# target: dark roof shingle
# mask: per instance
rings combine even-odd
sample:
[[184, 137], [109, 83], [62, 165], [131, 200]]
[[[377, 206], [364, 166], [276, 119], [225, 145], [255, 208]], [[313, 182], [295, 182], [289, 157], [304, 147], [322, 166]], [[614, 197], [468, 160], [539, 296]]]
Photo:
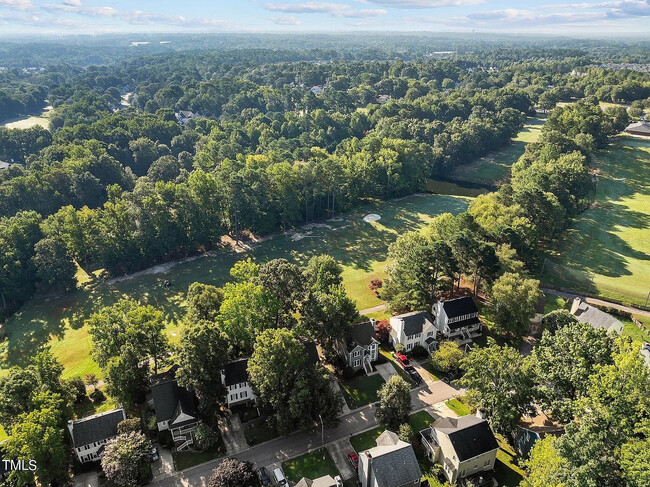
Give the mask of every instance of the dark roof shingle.
[[124, 409], [116, 409], [111, 411], [106, 412], [95, 415], [72, 422], [72, 438], [74, 447], [78, 447], [91, 444], [99, 441], [106, 440], [117, 435], [117, 425], [126, 418]]
[[458, 298], [444, 301], [442, 304], [448, 318], [454, 318], [465, 315], [470, 314], [478, 313], [478, 310], [473, 300], [470, 296], [465, 296]]
[[354, 350], [357, 346], [366, 347], [377, 341], [373, 322], [364, 322], [347, 327], [345, 331], [345, 343], [348, 351]]
[[449, 438], [459, 459], [461, 462], [498, 448], [498, 443], [486, 420], [478, 418], [472, 415], [469, 415], [458, 418], [440, 418], [433, 423], [432, 428], [439, 432], [446, 434]]
[[225, 384], [227, 387], [233, 385], [248, 382], [248, 374], [247, 372], [248, 358], [243, 358], [229, 363], [224, 367]]

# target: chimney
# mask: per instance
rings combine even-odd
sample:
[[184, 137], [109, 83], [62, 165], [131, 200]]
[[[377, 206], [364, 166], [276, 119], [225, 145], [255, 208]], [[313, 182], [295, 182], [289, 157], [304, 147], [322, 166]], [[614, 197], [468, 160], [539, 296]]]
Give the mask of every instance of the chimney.
[[477, 408], [475, 414], [477, 418], [481, 419], [485, 419], [486, 417], [486, 415], [484, 411], [483, 411], [479, 408]]
[[580, 297], [575, 297], [572, 303], [572, 305], [570, 311], [570, 312], [572, 315], [576, 315], [577, 312], [582, 301]]
[[377, 322], [376, 319], [372, 318], [370, 320], [371, 325], [372, 323], [373, 329], [374, 330], [376, 331], [376, 326]]
[[365, 451], [365, 454], [368, 460], [368, 466], [366, 474], [366, 482], [364, 486], [365, 487], [371, 487], [371, 482], [372, 474], [371, 476], [372, 466], [372, 457], [369, 451]]

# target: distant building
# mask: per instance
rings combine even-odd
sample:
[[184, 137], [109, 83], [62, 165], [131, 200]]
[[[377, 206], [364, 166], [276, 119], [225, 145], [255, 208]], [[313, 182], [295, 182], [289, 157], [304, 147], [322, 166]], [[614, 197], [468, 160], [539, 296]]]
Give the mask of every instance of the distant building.
[[370, 321], [346, 327], [344, 339], [339, 345], [339, 353], [346, 365], [356, 370], [363, 368], [367, 373], [372, 372], [372, 363], [378, 359], [378, 353], [379, 341], [376, 336], [375, 327], [376, 323], [374, 319]]
[[580, 297], [576, 297], [573, 301], [570, 312], [579, 322], [586, 323], [597, 329], [604, 329], [608, 332], [614, 332], [620, 335], [623, 330], [623, 323], [612, 316], [589, 304]]
[[632, 135], [650, 137], [650, 123], [646, 121], [640, 121], [630, 124], [625, 130], [625, 132]]
[[183, 128], [184, 127], [192, 120], [199, 116], [191, 111], [186, 111], [182, 110], [177, 113], [176, 114], [176, 118]]
[[358, 477], [362, 487], [420, 487], [422, 474], [412, 446], [402, 440], [393, 432], [386, 430], [376, 440], [377, 447], [359, 453]]
[[482, 325], [479, 316], [478, 309], [472, 297], [468, 296], [458, 298], [444, 301], [438, 301], [433, 308], [433, 313], [437, 330], [441, 336], [454, 341], [461, 345], [469, 344], [476, 338], [482, 335]]
[[79, 462], [83, 463], [101, 460], [103, 455], [106, 443], [111, 439], [117, 436], [118, 432], [117, 428], [119, 423], [126, 419], [126, 414], [124, 410], [120, 408], [73, 421], [68, 421], [68, 428], [72, 441], [72, 445]]
[[393, 345], [402, 344], [406, 351], [410, 351], [417, 346], [421, 346], [430, 352], [437, 348], [437, 332], [432, 315], [425, 311], [418, 311], [390, 317], [390, 321], [391, 329], [390, 340]]
[[0, 170], [8, 169], [12, 164], [7, 162], [1, 161], [0, 162]]
[[545, 314], [546, 296], [542, 293], [536, 304], [535, 309], [535, 316], [530, 321], [536, 324], [540, 324]]
[[494, 470], [499, 445], [486, 420], [473, 415], [467, 415], [459, 418], [442, 417], [437, 420], [427, 429], [420, 431], [422, 443], [430, 459], [441, 464], [446, 477], [452, 483], [481, 472]]
[[314, 95], [319, 95], [324, 92], [324, 87], [321, 85], [315, 85], [317, 86], [313, 86], [310, 90]]
[[376, 98], [377, 103], [381, 104], [385, 104], [392, 99], [390, 95], [383, 94], [385, 95], [378, 95]]
[[344, 486], [340, 476], [334, 478], [329, 475], [325, 476], [321, 477], [314, 480], [311, 480], [304, 477], [294, 486], [296, 487], [337, 487]]
[[183, 387], [178, 385], [175, 374], [178, 367], [174, 366], [166, 372], [152, 376], [151, 381], [152, 385], [151, 399], [155, 412], [158, 430], [163, 431], [169, 430], [176, 449], [181, 450], [186, 449], [194, 443], [194, 432], [198, 426], [197, 400], [195, 395]]
[[250, 402], [255, 402], [257, 398], [253, 391], [249, 381], [248, 371], [247, 373], [248, 358], [242, 358], [228, 363], [222, 372], [222, 382], [226, 388], [226, 400], [228, 408], [238, 404], [242, 404]]

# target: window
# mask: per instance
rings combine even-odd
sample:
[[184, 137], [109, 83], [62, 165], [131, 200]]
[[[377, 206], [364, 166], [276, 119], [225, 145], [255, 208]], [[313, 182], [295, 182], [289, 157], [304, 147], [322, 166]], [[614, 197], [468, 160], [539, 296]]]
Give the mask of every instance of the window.
[[465, 474], [465, 470], [463, 470], [459, 473], [459, 477], [463, 477]]
[[406, 350], [411, 350], [413, 348], [413, 344], [412, 343], [409, 343], [408, 345], [407, 343]]
[[354, 362], [354, 366], [356, 367], [360, 366], [361, 362], [359, 359], [356, 359]]
[[478, 464], [474, 466], [474, 470], [477, 470], [479, 466]]
[[490, 460], [486, 460], [486, 463], [485, 461], [484, 466], [488, 466], [490, 464]]
[[427, 331], [427, 337], [431, 336], [433, 335], [433, 331], [429, 331], [428, 333]]
[[358, 350], [355, 351], [353, 356], [356, 357], [358, 357], [360, 355], [360, 351]]

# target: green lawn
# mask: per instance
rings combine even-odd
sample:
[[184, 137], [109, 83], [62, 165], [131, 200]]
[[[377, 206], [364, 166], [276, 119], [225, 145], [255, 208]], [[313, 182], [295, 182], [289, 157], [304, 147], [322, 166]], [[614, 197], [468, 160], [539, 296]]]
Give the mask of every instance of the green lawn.
[[450, 179], [485, 185], [494, 185], [506, 180], [509, 178], [511, 166], [515, 163], [524, 152], [525, 148], [528, 143], [536, 141], [540, 133], [545, 120], [544, 118], [529, 117], [523, 128], [511, 144], [497, 151], [491, 153], [470, 164], [459, 166], [453, 169], [450, 173], [448, 177]]
[[361, 375], [348, 380], [342, 381], [339, 384], [346, 402], [350, 409], [355, 409], [378, 401], [377, 392], [385, 382], [379, 373], [371, 376]]
[[472, 409], [465, 401], [463, 397], [451, 399], [445, 402], [446, 405], [459, 416], [464, 416], [472, 413]]
[[[376, 446], [376, 440], [386, 429], [382, 427], [378, 427], [351, 437], [350, 442], [356, 452], [367, 450]], [[409, 423], [415, 433], [425, 428], [434, 422], [436, 420], [427, 411], [422, 411], [412, 414], [409, 418]]]
[[[172, 342], [177, 340], [179, 322], [184, 314], [186, 290], [192, 282], [198, 281], [222, 286], [229, 278], [229, 270], [238, 259], [250, 257], [259, 262], [281, 257], [303, 264], [312, 256], [323, 253], [331, 255], [340, 261], [344, 269], [344, 285], [361, 310], [382, 303], [368, 287], [371, 278], [385, 278], [384, 269], [388, 246], [399, 235], [406, 231], [421, 228], [439, 213], [450, 212], [455, 214], [466, 210], [470, 200], [462, 197], [435, 195], [414, 195], [389, 202], [369, 202], [351, 212], [310, 228], [302, 228], [299, 235], [280, 235], [257, 244], [248, 252], [217, 251], [209, 256], [186, 260], [176, 264], [149, 270], [119, 281], [105, 282], [90, 280], [80, 289], [62, 296], [32, 299], [8, 321], [7, 327], [8, 339], [0, 345], [0, 373], [12, 365], [23, 364], [39, 349], [50, 344], [54, 354], [64, 365], [66, 378], [91, 372], [101, 377], [101, 372], [90, 356], [91, 342], [84, 321], [94, 310], [114, 302], [125, 295], [156, 306], [163, 311], [168, 322], [168, 335]], [[369, 223], [362, 221], [363, 215], [376, 213], [382, 216], [380, 221]], [[162, 284], [168, 278], [172, 285], [163, 289]]]
[[634, 305], [643, 305], [650, 291], [650, 142], [622, 135], [616, 139], [606, 151], [598, 156], [600, 173], [595, 202], [590, 209], [579, 215], [559, 239], [544, 265], [542, 279], [545, 283], [594, 294]]
[[499, 486], [510, 487], [515, 487], [519, 486], [521, 481], [525, 475], [525, 471], [516, 464], [517, 454], [501, 435], [496, 435], [500, 448], [500, 449], [497, 453], [497, 461], [495, 465], [495, 477]]
[[177, 471], [181, 471], [206, 462], [222, 456], [226, 453], [224, 445], [220, 441], [219, 444], [214, 447], [210, 448], [204, 452], [185, 451], [172, 453], [174, 465], [174, 469]]
[[266, 420], [262, 419], [260, 420], [255, 420], [248, 422], [243, 425], [245, 438], [249, 446], [251, 446], [262, 443], [276, 438], [280, 435], [276, 431], [268, 426]]
[[551, 294], [546, 294], [546, 299], [544, 312], [547, 314], [555, 310], [562, 309], [566, 309], [567, 305], [567, 300], [559, 296]]
[[631, 337], [634, 341], [641, 342], [650, 342], [650, 329], [647, 325], [643, 329], [638, 327], [632, 320], [620, 317], [616, 317], [624, 324], [624, 326], [622, 334]]
[[294, 459], [282, 463], [282, 468], [287, 478], [290, 482], [297, 483], [304, 477], [308, 479], [313, 480], [328, 475], [335, 476], [340, 475], [331, 457], [329, 452], [326, 448], [324, 451], [320, 449]]

